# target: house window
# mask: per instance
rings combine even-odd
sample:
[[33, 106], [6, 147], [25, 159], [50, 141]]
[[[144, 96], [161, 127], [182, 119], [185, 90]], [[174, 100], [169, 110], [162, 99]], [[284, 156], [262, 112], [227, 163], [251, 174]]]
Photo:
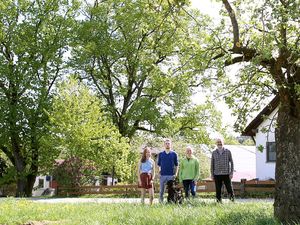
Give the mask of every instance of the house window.
[[38, 182], [38, 188], [44, 188], [44, 179], [39, 179]]
[[267, 162], [275, 162], [276, 160], [276, 143], [274, 142], [268, 142], [266, 143], [267, 157]]

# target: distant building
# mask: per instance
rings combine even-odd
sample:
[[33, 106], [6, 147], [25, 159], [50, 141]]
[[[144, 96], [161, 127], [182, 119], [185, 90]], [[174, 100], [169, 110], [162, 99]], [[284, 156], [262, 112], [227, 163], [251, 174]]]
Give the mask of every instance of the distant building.
[[261, 180], [275, 179], [276, 150], [275, 133], [276, 122], [279, 103], [279, 98], [277, 95], [248, 125], [242, 133], [243, 136], [250, 136], [255, 141], [256, 145], [256, 177]]
[[55, 181], [52, 180], [52, 176], [44, 175], [39, 175], [41, 176], [37, 176], [33, 187], [32, 196], [50, 195], [53, 195], [56, 187], [57, 186]]
[[[231, 151], [232, 156], [234, 164], [234, 172], [233, 176], [232, 181], [241, 181], [241, 179], [245, 179], [249, 180], [256, 179], [256, 161], [255, 146], [234, 145], [224, 145], [224, 147]], [[210, 152], [208, 157], [211, 158], [211, 152]], [[204, 180], [211, 179], [209, 178], [208, 178]]]
[[245, 179], [249, 180], [257, 178], [256, 177], [256, 161], [255, 146], [232, 145], [231, 145], [225, 145], [225, 148], [229, 149], [231, 152], [234, 164], [234, 172], [233, 176], [232, 181], [241, 181], [241, 179]]

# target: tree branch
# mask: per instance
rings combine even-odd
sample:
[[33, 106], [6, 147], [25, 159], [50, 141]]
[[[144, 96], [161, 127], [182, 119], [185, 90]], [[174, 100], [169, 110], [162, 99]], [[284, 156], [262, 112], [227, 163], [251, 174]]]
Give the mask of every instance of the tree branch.
[[239, 29], [235, 13], [230, 4], [227, 0], [222, 0], [223, 4], [224, 4], [227, 11], [231, 20], [232, 25], [233, 29], [233, 36], [234, 40], [233, 45], [233, 49], [238, 48], [242, 45], [241, 44], [239, 40]]
[[1, 146], [0, 148], [4, 154], [8, 157], [12, 164], [15, 166], [15, 160], [13, 155], [12, 152], [10, 152], [8, 148], [5, 146]]

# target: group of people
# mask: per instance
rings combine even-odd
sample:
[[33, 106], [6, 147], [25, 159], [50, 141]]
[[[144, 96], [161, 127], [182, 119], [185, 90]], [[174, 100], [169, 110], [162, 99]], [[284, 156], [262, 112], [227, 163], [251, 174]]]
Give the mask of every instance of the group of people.
[[[172, 148], [172, 143], [170, 139], [164, 139], [164, 150], [158, 154], [157, 164], [160, 182], [160, 189], [159, 202], [163, 204], [163, 200], [166, 184], [170, 180], [174, 180], [178, 178], [180, 183], [183, 185], [186, 199], [190, 197], [190, 193], [195, 198], [197, 182], [199, 178], [199, 161], [193, 154], [193, 148], [190, 146], [187, 147], [185, 153], [185, 157], [179, 161], [177, 153]], [[219, 137], [216, 141], [216, 149], [212, 152], [211, 163], [211, 178], [215, 183], [217, 202], [221, 202], [221, 192], [223, 183], [225, 184], [230, 200], [234, 201], [234, 195], [231, 180], [233, 175], [234, 167], [232, 156], [230, 150], [224, 148], [224, 141]], [[141, 202], [144, 203], [145, 199], [146, 190], [149, 190], [149, 196], [150, 204], [153, 204], [154, 194], [154, 188], [153, 184], [155, 176], [155, 163], [151, 156], [151, 150], [149, 147], [145, 147], [138, 165], [138, 184], [141, 189]]]

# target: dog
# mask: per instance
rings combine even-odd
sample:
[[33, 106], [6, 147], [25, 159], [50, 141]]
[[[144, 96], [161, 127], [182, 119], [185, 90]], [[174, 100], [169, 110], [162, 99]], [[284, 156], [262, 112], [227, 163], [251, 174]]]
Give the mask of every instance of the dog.
[[169, 180], [167, 183], [168, 196], [167, 199], [168, 203], [172, 203], [181, 204], [183, 203], [183, 193], [182, 188], [179, 187], [178, 182], [177, 182], [174, 180]]

